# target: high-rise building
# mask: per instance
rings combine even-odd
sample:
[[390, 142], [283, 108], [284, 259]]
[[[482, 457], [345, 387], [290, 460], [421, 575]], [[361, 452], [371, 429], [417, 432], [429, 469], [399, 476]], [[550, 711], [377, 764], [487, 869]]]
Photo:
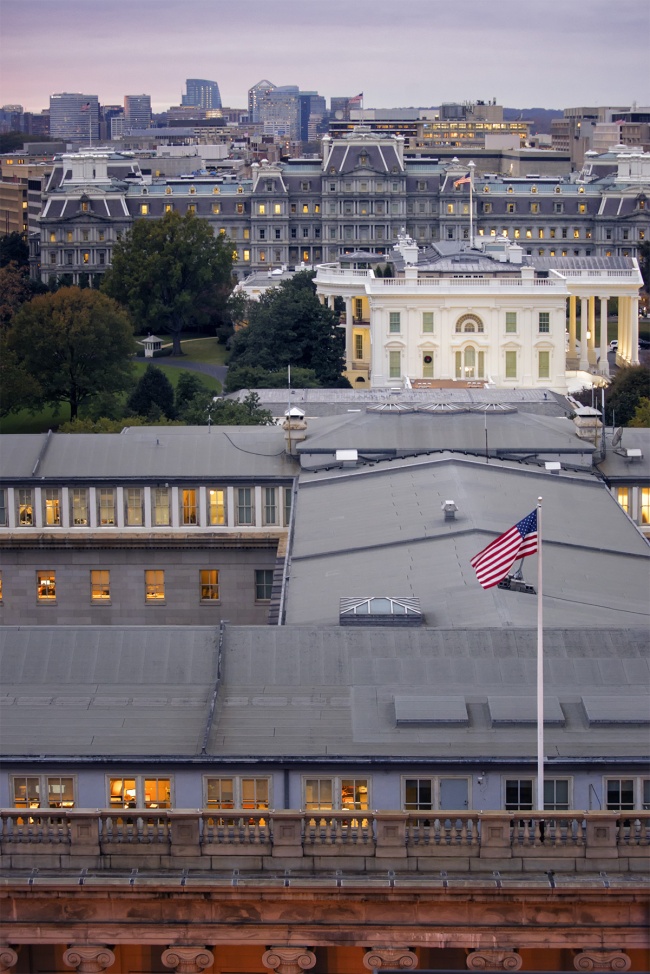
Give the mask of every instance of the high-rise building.
[[61, 139], [82, 145], [99, 138], [99, 107], [98, 96], [79, 93], [57, 93], [50, 96], [50, 134], [53, 139]]
[[218, 84], [214, 81], [202, 79], [186, 79], [186, 94], [182, 95], [182, 105], [187, 106], [199, 107], [207, 110], [222, 108], [222, 103]]
[[248, 106], [249, 122], [254, 123], [260, 122], [260, 117], [259, 112], [261, 99], [270, 92], [275, 90], [276, 86], [268, 80], [262, 80], [248, 90]]
[[124, 108], [125, 128], [130, 129], [132, 128], [139, 129], [149, 128], [151, 121], [151, 95], [142, 94], [140, 95], [124, 95]]

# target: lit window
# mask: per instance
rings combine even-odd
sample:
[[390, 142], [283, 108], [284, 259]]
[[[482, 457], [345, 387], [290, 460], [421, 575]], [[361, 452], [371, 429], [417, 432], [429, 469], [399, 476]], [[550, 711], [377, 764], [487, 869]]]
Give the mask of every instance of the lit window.
[[550, 333], [550, 312], [538, 312], [538, 327], [539, 333]]
[[574, 228], [574, 230], [573, 235], [575, 239], [578, 239], [580, 236], [580, 232], [579, 228]]
[[145, 598], [147, 602], [158, 602], [165, 600], [164, 570], [145, 570]]
[[422, 329], [423, 333], [432, 333], [434, 330], [434, 313], [429, 311], [430, 312], [422, 312]]
[[401, 329], [401, 312], [389, 312], [389, 333], [400, 333]]
[[367, 810], [369, 806], [369, 794], [368, 779], [340, 778], [305, 778], [304, 783], [304, 806], [307, 811], [341, 809], [352, 810]]
[[[14, 776], [12, 780], [13, 802], [14, 807], [23, 808], [38, 808], [42, 807], [57, 808], [70, 808], [75, 806], [74, 793], [74, 781], [73, 777], [47, 776]], [[46, 797], [45, 803], [41, 804], [41, 795]]]
[[115, 511], [115, 490], [112, 488], [97, 488], [98, 524], [101, 526], [112, 526], [116, 524]]
[[182, 489], [181, 494], [182, 498], [181, 521], [181, 525], [196, 525], [199, 523], [198, 512], [198, 493], [196, 489]]
[[88, 488], [72, 488], [69, 490], [70, 512], [70, 523], [74, 526], [86, 526], [89, 522]]
[[363, 335], [358, 333], [354, 335], [354, 355], [355, 359], [363, 359]]
[[262, 602], [270, 601], [272, 595], [273, 579], [273, 570], [269, 569], [255, 570], [255, 601]]
[[259, 258], [260, 262], [265, 262], [266, 260], [266, 253], [263, 249], [259, 254]]
[[507, 210], [506, 208], [507, 213], [511, 214], [516, 212], [516, 204], [514, 203], [508, 203], [507, 206]]
[[550, 352], [546, 350], [540, 350], [538, 354], [538, 377], [541, 379], [546, 379], [550, 378]]
[[262, 202], [258, 204], [258, 214], [261, 215], [266, 215], [266, 203]]
[[88, 212], [89, 208], [89, 206], [87, 202], [82, 202], [81, 204], [81, 208], [82, 212]]
[[39, 602], [54, 602], [56, 599], [56, 579], [54, 571], [38, 571], [36, 574], [37, 588], [37, 598]]
[[208, 570], [200, 570], [200, 593], [201, 601], [219, 601], [219, 574], [218, 570], [210, 569]]
[[91, 602], [110, 602], [110, 570], [90, 570], [91, 592]]
[[401, 378], [401, 353], [398, 351], [389, 351], [389, 378]]
[[236, 524], [241, 525], [250, 525], [254, 524], [253, 492], [252, 488], [237, 488]]
[[17, 514], [17, 526], [34, 526], [33, 494], [32, 489], [26, 488], [20, 488], [15, 491], [16, 496]]
[[48, 488], [43, 491], [44, 521], [44, 526], [61, 526], [61, 503], [60, 490], [56, 488]]
[[250, 252], [248, 249], [244, 249], [243, 252], [243, 260], [246, 262], [250, 261]]
[[83, 252], [82, 256], [82, 260], [83, 264], [88, 264], [90, 260], [90, 256], [89, 252]]
[[210, 777], [205, 779], [206, 808], [225, 809], [238, 808], [252, 810], [264, 810], [270, 807], [270, 780], [266, 778], [214, 778]]
[[52, 231], [49, 235], [49, 239], [50, 243], [55, 243], [56, 241], [56, 233]]
[[186, 210], [187, 214], [190, 215], [195, 215], [196, 213], [196, 205], [194, 204], [188, 204]]
[[650, 487], [640, 487], [640, 518], [642, 524], [650, 524]]
[[454, 214], [454, 204], [452, 203], [448, 203], [447, 206], [447, 214], [452, 215]]
[[141, 203], [140, 206], [140, 214], [143, 215], [148, 215], [149, 213], [149, 204], [147, 203]]
[[544, 230], [543, 228], [539, 228], [538, 231], [538, 237], [539, 239], [543, 239], [544, 237]]
[[212, 213], [216, 215], [220, 214], [221, 210], [220, 203], [218, 202], [213, 202], [212, 207]]
[[626, 513], [630, 514], [630, 491], [628, 487], [618, 487], [616, 490], [616, 498], [619, 504]]
[[71, 231], [67, 231], [66, 236], [67, 243], [68, 242], [73, 242], [73, 232]]
[[274, 206], [274, 214], [277, 215], [281, 215], [282, 211], [282, 205], [279, 203], [275, 203]]
[[146, 778], [141, 775], [130, 779], [118, 778], [112, 778], [108, 779], [109, 801], [110, 807], [133, 808], [170, 808], [172, 804], [171, 799], [171, 778]]
[[236, 210], [237, 214], [244, 214], [245, 210], [245, 207], [243, 203], [237, 203], [236, 206]]
[[142, 526], [144, 523], [144, 500], [142, 488], [125, 488], [124, 493], [125, 515], [125, 524], [128, 526]]
[[166, 526], [171, 524], [171, 515], [170, 492], [169, 488], [164, 487], [162, 488], [153, 488], [152, 493], [152, 522], [154, 526]]
[[174, 208], [173, 204], [169, 203], [168, 203], [164, 205], [164, 210], [165, 214], [173, 212]]
[[208, 516], [210, 525], [224, 525], [226, 522], [226, 492], [222, 489], [208, 489]]
[[309, 213], [309, 206], [307, 203], [303, 203], [305, 204], [302, 204], [302, 213], [305, 214]]

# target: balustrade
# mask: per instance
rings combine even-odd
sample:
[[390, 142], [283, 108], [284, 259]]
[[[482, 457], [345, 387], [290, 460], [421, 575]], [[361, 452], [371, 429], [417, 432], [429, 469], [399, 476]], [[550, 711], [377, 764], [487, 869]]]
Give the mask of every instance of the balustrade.
[[512, 812], [502, 811], [396, 812], [342, 811], [182, 810], [112, 809], [106, 810], [62, 809], [52, 813], [20, 809], [0, 810], [0, 849], [18, 864], [21, 856], [58, 853], [72, 856], [149, 854], [202, 857], [252, 855], [295, 856], [336, 854], [357, 856], [402, 857], [465, 855], [476, 858], [561, 855], [579, 858], [625, 858], [646, 856], [650, 845], [650, 810], [615, 812]]

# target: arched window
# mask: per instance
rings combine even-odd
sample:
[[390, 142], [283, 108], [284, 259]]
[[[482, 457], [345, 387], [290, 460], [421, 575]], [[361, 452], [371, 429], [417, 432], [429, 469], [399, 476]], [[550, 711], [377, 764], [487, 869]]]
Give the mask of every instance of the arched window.
[[484, 326], [482, 321], [477, 315], [467, 314], [458, 319], [455, 328], [456, 333], [484, 333]]
[[455, 352], [455, 375], [457, 379], [465, 379], [467, 380], [485, 377], [485, 353], [471, 345], [469, 345], [464, 349]]

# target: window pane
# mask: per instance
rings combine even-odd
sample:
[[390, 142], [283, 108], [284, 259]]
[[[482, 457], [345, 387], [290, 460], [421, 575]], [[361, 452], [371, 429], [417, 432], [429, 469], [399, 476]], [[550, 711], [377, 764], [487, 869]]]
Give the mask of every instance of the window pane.
[[505, 365], [506, 369], [505, 374], [506, 378], [517, 378], [517, 351], [506, 351], [505, 356]]
[[608, 779], [607, 784], [607, 810], [630, 810], [634, 809], [634, 783], [633, 779]]
[[98, 515], [98, 522], [100, 526], [108, 526], [115, 525], [116, 521], [115, 516], [115, 492], [113, 488], [99, 488], [97, 491]]
[[568, 810], [569, 806], [569, 783], [568, 779], [545, 779], [544, 784], [544, 809]]
[[143, 492], [143, 488], [126, 488], [124, 492], [125, 506], [125, 521], [128, 526], [142, 526], [144, 523], [144, 513]]
[[237, 495], [238, 502], [237, 507], [237, 525], [250, 525], [254, 523], [253, 508], [253, 492], [251, 488], [237, 488]]
[[247, 809], [267, 809], [269, 806], [269, 783], [268, 779], [262, 778], [243, 778], [241, 782], [241, 807]]
[[434, 317], [433, 312], [423, 312], [422, 317], [422, 331], [426, 333], [432, 333], [434, 329]]
[[145, 596], [147, 601], [159, 601], [164, 600], [165, 596], [164, 579], [164, 570], [145, 570]]
[[344, 809], [364, 810], [368, 808], [368, 784], [367, 779], [343, 779], [341, 782], [341, 808]]
[[277, 524], [277, 502], [276, 500], [277, 492], [275, 487], [263, 487], [264, 505], [264, 525], [272, 525]]
[[47, 779], [48, 795], [48, 804], [50, 808], [56, 808], [63, 807], [65, 808], [74, 807], [73, 777], [50, 777]]
[[401, 353], [398, 351], [389, 351], [389, 378], [401, 378]]
[[70, 521], [72, 526], [85, 526], [89, 524], [88, 490], [85, 488], [73, 488], [69, 490], [70, 506]]
[[33, 499], [33, 493], [31, 489], [26, 489], [20, 488], [16, 491], [17, 515], [17, 526], [31, 526], [34, 524]]
[[233, 778], [209, 778], [207, 781], [207, 808], [234, 808]]
[[0, 526], [6, 526], [8, 523], [7, 498], [7, 493], [4, 488], [0, 488]]
[[210, 569], [212, 570], [200, 570], [200, 589], [202, 601], [215, 601], [219, 599], [219, 574], [218, 570]]
[[507, 810], [532, 810], [533, 805], [532, 796], [533, 788], [531, 779], [511, 779], [506, 781], [505, 793]]
[[550, 312], [539, 312], [539, 333], [550, 333]]
[[91, 570], [91, 601], [110, 601], [110, 570]]
[[111, 807], [131, 807], [135, 808], [137, 806], [136, 797], [136, 784], [135, 779], [111, 778], [109, 781], [109, 801]]
[[38, 776], [32, 777], [13, 777], [14, 804], [15, 807], [40, 807], [40, 780]]
[[401, 326], [401, 312], [389, 312], [389, 331], [392, 333], [399, 333]]
[[170, 525], [171, 521], [170, 493], [169, 488], [154, 488], [152, 492], [152, 498], [153, 514], [152, 518], [154, 526], [163, 526]]
[[212, 525], [224, 525], [226, 522], [226, 492], [222, 489], [209, 489], [208, 493], [209, 513], [209, 523]]
[[517, 328], [517, 312], [506, 312], [506, 329], [505, 329], [507, 333], [512, 333], [516, 332]]
[[47, 526], [61, 526], [61, 512], [60, 489], [47, 488], [44, 492], [44, 524]]
[[184, 525], [194, 525], [198, 524], [198, 510], [197, 491], [194, 489], [182, 489], [182, 510], [181, 523]]
[[307, 779], [305, 782], [305, 810], [332, 809], [333, 784], [332, 779]]
[[617, 500], [619, 504], [623, 509], [626, 513], [630, 514], [629, 493], [629, 488], [625, 487], [617, 487], [616, 490], [616, 494]]
[[164, 778], [153, 778], [144, 780], [144, 807], [149, 808], [167, 808], [171, 807], [170, 792], [170, 779]]
[[357, 359], [363, 359], [363, 336], [360, 334], [354, 334], [354, 357]]
[[54, 601], [56, 598], [56, 583], [54, 571], [39, 571], [37, 574], [37, 597], [39, 601]]
[[288, 488], [284, 488], [284, 521], [285, 525], [289, 525], [291, 517], [292, 503], [292, 488], [286, 487]]
[[255, 579], [256, 601], [270, 601], [272, 593], [273, 581], [273, 569], [255, 570]]
[[405, 810], [431, 810], [433, 806], [432, 801], [432, 796], [433, 792], [431, 779], [407, 779], [405, 782]]
[[640, 515], [642, 524], [650, 524], [650, 487], [640, 487]]

